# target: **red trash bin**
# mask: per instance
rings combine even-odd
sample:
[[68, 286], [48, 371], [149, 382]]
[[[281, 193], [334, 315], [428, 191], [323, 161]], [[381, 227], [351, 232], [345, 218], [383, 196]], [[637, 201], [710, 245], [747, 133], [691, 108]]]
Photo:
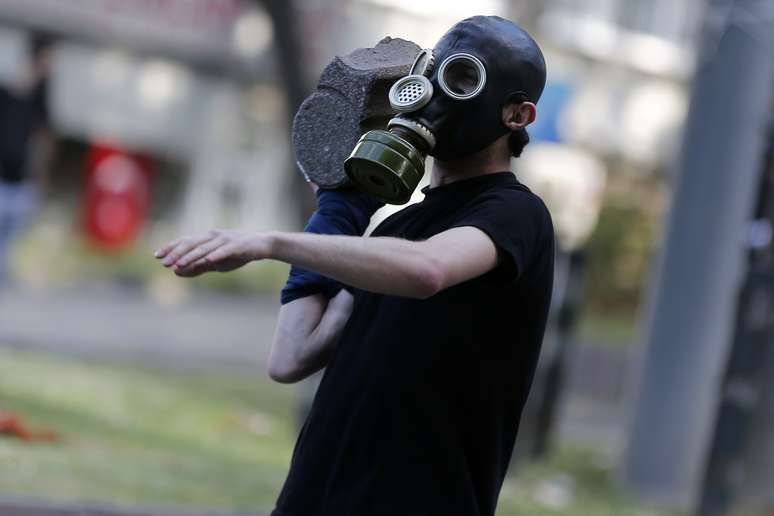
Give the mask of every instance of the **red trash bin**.
[[84, 204], [84, 228], [88, 239], [99, 247], [112, 250], [124, 249], [134, 243], [140, 234], [147, 220], [150, 204], [153, 171], [151, 158], [135, 153], [131, 153], [116, 147], [97, 144], [92, 146], [87, 156], [86, 181]]

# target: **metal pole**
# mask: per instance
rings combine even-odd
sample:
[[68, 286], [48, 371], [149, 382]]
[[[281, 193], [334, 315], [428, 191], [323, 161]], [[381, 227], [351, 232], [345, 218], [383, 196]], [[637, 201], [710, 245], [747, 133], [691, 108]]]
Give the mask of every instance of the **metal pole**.
[[769, 148], [756, 220], [752, 223], [748, 241], [749, 252], [747, 277], [740, 294], [733, 347], [729, 355], [711, 449], [709, 455], [700, 504], [697, 516], [719, 516], [727, 514], [736, 506], [737, 501], [745, 498], [773, 500], [770, 490], [771, 468], [756, 468], [755, 464], [760, 462], [759, 457], [770, 460], [771, 418], [766, 417], [766, 400], [774, 359], [772, 341], [774, 337], [774, 244], [772, 237], [774, 218], [774, 148]]
[[770, 109], [770, 91], [774, 69], [771, 37], [774, 32], [774, 4], [768, 0], [710, 0], [705, 28], [683, 140], [683, 152], [677, 163], [677, 179], [661, 258], [651, 302], [639, 393], [635, 402], [623, 472], [625, 479], [635, 492], [657, 502], [690, 509], [695, 505], [717, 404], [719, 385], [732, 331], [737, 295], [742, 277], [745, 253], [744, 235], [753, 212]]

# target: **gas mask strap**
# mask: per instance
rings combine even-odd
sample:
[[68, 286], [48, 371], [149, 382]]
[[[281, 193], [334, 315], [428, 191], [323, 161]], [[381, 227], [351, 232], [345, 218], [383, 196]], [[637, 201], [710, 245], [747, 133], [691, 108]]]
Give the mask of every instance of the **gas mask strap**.
[[410, 70], [409, 75], [421, 75], [428, 77], [431, 75], [435, 64], [435, 58], [432, 49], [427, 48], [420, 51], [413, 63]]

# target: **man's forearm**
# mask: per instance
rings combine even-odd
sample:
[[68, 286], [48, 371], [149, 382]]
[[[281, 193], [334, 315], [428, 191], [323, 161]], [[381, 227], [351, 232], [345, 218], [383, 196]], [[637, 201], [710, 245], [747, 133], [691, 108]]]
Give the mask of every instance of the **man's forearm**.
[[329, 300], [319, 293], [296, 299], [281, 306], [267, 366], [269, 376], [276, 381], [283, 383], [290, 383], [298, 381], [317, 371], [326, 365], [342, 330], [346, 324], [352, 311], [354, 297], [348, 292], [343, 290]]
[[439, 270], [422, 247], [422, 243], [391, 237], [367, 237], [341, 236], [278, 232], [272, 234], [271, 258], [315, 271], [357, 288], [369, 291], [409, 297], [424, 298], [435, 294], [440, 288]]

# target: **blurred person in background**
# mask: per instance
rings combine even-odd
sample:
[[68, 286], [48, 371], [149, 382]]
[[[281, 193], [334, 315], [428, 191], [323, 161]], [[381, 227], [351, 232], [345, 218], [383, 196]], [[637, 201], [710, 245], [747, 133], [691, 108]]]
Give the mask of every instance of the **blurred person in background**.
[[32, 34], [29, 41], [28, 58], [20, 74], [7, 85], [0, 85], [0, 287], [7, 286], [10, 281], [9, 263], [11, 246], [14, 240], [36, 210], [52, 149], [52, 140], [49, 128], [49, 114], [47, 93], [54, 41], [50, 36], [42, 34]]
[[425, 126], [438, 138], [430, 186], [424, 188], [425, 199], [385, 219], [369, 237], [362, 237], [371, 216], [384, 203], [358, 191], [317, 189], [318, 208], [303, 233], [219, 230], [170, 242], [155, 255], [184, 278], [210, 271], [231, 271], [253, 260], [274, 259], [294, 265], [285, 288], [268, 366], [270, 376], [279, 382], [292, 383], [327, 368], [295, 449], [289, 474], [272, 516], [409, 515], [493, 515], [511, 457], [522, 409], [535, 371], [550, 302], [553, 277], [554, 237], [551, 217], [541, 199], [518, 181], [511, 171], [511, 156], [518, 157], [529, 140], [525, 128], [536, 118], [536, 104], [545, 86], [545, 62], [537, 43], [521, 28], [503, 18], [478, 16], [459, 22], [442, 37], [432, 52], [439, 63], [449, 63], [449, 76], [432, 71], [433, 99], [407, 119]]

